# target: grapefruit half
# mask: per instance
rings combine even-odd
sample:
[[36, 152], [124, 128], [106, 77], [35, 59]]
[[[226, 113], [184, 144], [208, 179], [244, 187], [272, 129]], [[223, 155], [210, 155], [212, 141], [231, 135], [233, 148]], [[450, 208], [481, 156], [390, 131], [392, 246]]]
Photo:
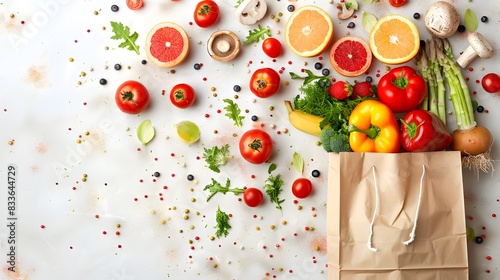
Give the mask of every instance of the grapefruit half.
[[151, 62], [158, 66], [167, 68], [176, 66], [177, 65], [184, 61], [188, 54], [189, 50], [189, 39], [187, 34], [183, 28], [177, 24], [172, 22], [162, 22], [154, 26], [150, 31], [146, 39], [146, 45], [145, 47], [148, 58]]
[[347, 77], [356, 77], [366, 72], [369, 68], [372, 61], [372, 53], [369, 44], [364, 40], [355, 36], [346, 36], [337, 40], [332, 46], [330, 50], [330, 56], [329, 56], [331, 64], [336, 71], [340, 74]]

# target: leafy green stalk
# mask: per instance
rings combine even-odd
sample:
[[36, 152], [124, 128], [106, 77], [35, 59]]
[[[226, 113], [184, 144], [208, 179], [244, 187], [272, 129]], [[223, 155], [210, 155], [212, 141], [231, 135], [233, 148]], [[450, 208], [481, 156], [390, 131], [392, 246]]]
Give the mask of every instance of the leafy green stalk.
[[220, 192], [220, 193], [225, 194], [228, 192], [232, 192], [236, 195], [243, 193], [244, 193], [245, 190], [241, 188], [230, 188], [230, 179], [228, 178], [224, 187], [219, 182], [212, 178], [212, 183], [205, 186], [206, 187], [202, 190], [209, 190], [210, 194], [207, 198], [207, 202], [216, 194]]
[[220, 210], [220, 206], [218, 206], [218, 208], [216, 212], [216, 224], [215, 228], [217, 229], [215, 234], [217, 238], [221, 238], [222, 236], [226, 237], [229, 233], [229, 229], [231, 229], [231, 225], [229, 223], [230, 218], [229, 215], [224, 212]]
[[263, 39], [267, 36], [271, 36], [271, 31], [269, 27], [265, 28], [263, 28], [259, 23], [258, 28], [249, 31], [249, 35], [247, 36], [245, 41], [243, 43], [246, 45], [259, 42], [259, 40]]
[[134, 31], [131, 35], [130, 33], [130, 29], [128, 26], [124, 26], [122, 23], [110, 21], [112, 29], [112, 30], [114, 34], [111, 38], [111, 39], [118, 40], [124, 40], [119, 45], [120, 48], [128, 48], [126, 49], [131, 50], [135, 51], [139, 56], [140, 52], [140, 47], [135, 43], [138, 37], [138, 33]]
[[220, 171], [219, 166], [224, 165], [226, 164], [229, 153], [229, 146], [230, 145], [226, 144], [220, 147], [216, 146], [215, 146], [209, 149], [205, 148], [204, 147], [204, 152], [203, 157], [211, 170], [215, 172], [220, 173]]
[[282, 207], [281, 205], [285, 200], [279, 197], [282, 191], [282, 186], [284, 185], [284, 181], [281, 179], [281, 175], [279, 174], [275, 176], [271, 175], [266, 179], [266, 184], [264, 188], [266, 192], [266, 193], [269, 197], [271, 202], [276, 204], [276, 208], [282, 211]]
[[241, 110], [237, 104], [233, 101], [230, 99], [223, 99], [224, 102], [228, 104], [224, 109], [226, 110], [226, 114], [224, 115], [234, 121], [234, 125], [238, 127], [242, 127], [242, 121], [245, 117], [241, 115]]

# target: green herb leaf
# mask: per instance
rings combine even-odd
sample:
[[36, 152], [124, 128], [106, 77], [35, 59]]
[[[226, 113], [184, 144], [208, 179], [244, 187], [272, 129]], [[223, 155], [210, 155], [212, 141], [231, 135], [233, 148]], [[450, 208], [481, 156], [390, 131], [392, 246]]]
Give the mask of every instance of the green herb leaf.
[[297, 171], [301, 174], [303, 173], [304, 167], [304, 162], [302, 157], [296, 151], [293, 155], [293, 165]]
[[290, 73], [291, 79], [300, 79], [305, 81], [303, 83], [304, 85], [316, 80], [323, 81], [329, 81], [330, 77], [326, 76], [320, 76], [316, 75], [310, 70], [306, 69], [305, 71], [307, 75], [308, 76], [299, 76], [298, 74], [291, 72]]
[[363, 0], [364, 3], [366, 3], [370, 4], [374, 2], [378, 2], [380, 0]]
[[359, 8], [358, 2], [355, 0], [345, 0], [346, 7], [349, 9], [350, 8], [355, 9], [353, 10], [358, 10]]
[[138, 37], [138, 33], [134, 31], [131, 35], [130, 33], [130, 29], [128, 26], [124, 26], [122, 23], [116, 22], [111, 21], [112, 30], [115, 35], [112, 36], [111, 39], [118, 40], [122, 39], [124, 41], [119, 44], [120, 49], [121, 48], [126, 48], [129, 50], [135, 51], [139, 56], [140, 53], [140, 48], [138, 45], [134, 44]]
[[374, 25], [376, 24], [377, 20], [375, 16], [366, 12], [363, 11], [362, 14], [362, 25], [364, 29], [367, 33], [370, 33]]
[[259, 24], [257, 29], [251, 30], [249, 31], [249, 35], [247, 36], [245, 41], [243, 43], [246, 45], [259, 42], [259, 40], [263, 39], [267, 36], [271, 36], [271, 31], [269, 27], [265, 28], [264, 28]]
[[245, 190], [241, 188], [230, 188], [230, 180], [228, 177], [225, 184], [225, 186], [222, 186], [219, 182], [212, 178], [212, 183], [205, 186], [206, 187], [202, 190], [209, 190], [210, 194], [207, 198], [207, 202], [216, 194], [220, 192], [220, 193], [225, 194], [228, 192], [232, 192], [236, 195], [243, 193], [244, 193]]
[[224, 212], [220, 210], [220, 206], [218, 206], [218, 208], [216, 212], [216, 224], [215, 228], [217, 229], [215, 234], [217, 238], [221, 238], [222, 236], [226, 237], [229, 233], [229, 229], [231, 229], [231, 225], [229, 223], [230, 218], [229, 215]]
[[237, 0], [237, 2], [235, 6], [234, 7], [234, 8], [238, 8], [244, 0]]
[[271, 174], [277, 167], [277, 165], [273, 163], [269, 166], [268, 170], [268, 174]]
[[469, 32], [473, 32], [477, 29], [478, 25], [478, 21], [476, 16], [474, 12], [469, 8], [467, 8], [465, 12], [464, 19], [464, 25], [467, 31]]
[[223, 99], [224, 102], [228, 104], [224, 109], [228, 112], [224, 115], [234, 121], [234, 125], [238, 127], [242, 127], [242, 121], [245, 117], [241, 115], [241, 111], [238, 105], [230, 99]]
[[204, 147], [204, 152], [203, 157], [211, 170], [215, 172], [220, 173], [220, 171], [219, 166], [224, 165], [226, 164], [229, 153], [229, 146], [230, 145], [226, 144], [221, 147], [215, 146], [209, 149], [205, 148]]
[[276, 204], [276, 208], [280, 210], [282, 210], [282, 208], [281, 204], [285, 201], [284, 199], [280, 199], [279, 196], [281, 194], [282, 190], [282, 186], [284, 185], [284, 181], [281, 179], [281, 175], [279, 173], [277, 176], [269, 175], [269, 176], [266, 180], [265, 190], [267, 195], [269, 196], [271, 202]]
[[137, 131], [137, 136], [140, 142], [144, 145], [146, 145], [154, 138], [155, 134], [155, 130], [150, 120], [145, 120], [138, 126]]

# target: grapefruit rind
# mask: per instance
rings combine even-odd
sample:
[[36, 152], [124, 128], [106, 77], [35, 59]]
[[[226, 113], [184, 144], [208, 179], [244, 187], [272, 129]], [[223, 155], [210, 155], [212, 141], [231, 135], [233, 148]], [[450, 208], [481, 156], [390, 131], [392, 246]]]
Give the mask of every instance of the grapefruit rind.
[[[364, 73], [368, 70], [371, 65], [372, 61], [372, 53], [369, 44], [364, 40], [358, 37], [354, 36], [346, 36], [337, 40], [332, 46], [330, 50], [330, 56], [329, 56], [332, 67], [340, 74], [347, 77], [355, 77], [360, 75]], [[351, 61], [347, 61], [347, 65], [343, 67], [337, 63], [336, 54], [341, 55], [341, 51], [349, 51], [348, 57], [341, 57], [338, 59], [346, 59]], [[353, 44], [360, 44], [365, 52], [364, 57], [360, 57], [357, 53], [352, 53], [353, 48]], [[347, 69], [364, 60], [366, 62], [360, 67], [356, 66], [356, 69]], [[341, 46], [345, 48], [340, 51]], [[350, 46], [346, 46], [347, 43]]]
[[[317, 56], [325, 51], [331, 43], [334, 31], [332, 19], [324, 10], [319, 7], [312, 5], [305, 5], [294, 11], [288, 20], [285, 29], [285, 42], [290, 50], [296, 55], [307, 58]], [[305, 12], [312, 12], [312, 16], [307, 18], [306, 22], [315, 23], [317, 24], [317, 26], [326, 24], [328, 28], [321, 36], [317, 36], [323, 41], [319, 42], [315, 40], [308, 40], [307, 35], [303, 32], [304, 37], [295, 39], [296, 41], [307, 42], [311, 42], [313, 45], [304, 50], [297, 49], [294, 45], [293, 40], [290, 40], [290, 31], [294, 26], [294, 20], [299, 17]], [[309, 26], [307, 26], [307, 32], [319, 32]]]
[[[190, 46], [189, 42], [189, 38], [185, 30], [179, 25], [173, 22], [161, 22], [154, 26], [147, 35], [145, 47], [147, 56], [150, 61], [154, 64], [160, 67], [167, 68], [175, 67], [181, 63], [185, 60], [189, 52]], [[163, 61], [154, 55], [152, 50], [153, 42], [152, 42], [155, 35], [158, 36], [157, 31], [158, 33], [161, 29], [165, 28], [176, 33], [175, 35], [182, 37], [182, 49], [180, 52], [173, 48], [171, 52], [169, 50], [170, 44], [166, 49], [164, 55], [169, 56], [173, 55], [177, 57], [176, 58]], [[172, 42], [165, 42], [165, 44], [169, 44]]]
[[[404, 16], [396, 14], [391, 14], [383, 17], [378, 20], [373, 27], [370, 33], [369, 45], [374, 56], [380, 61], [387, 64], [400, 64], [408, 62], [415, 57], [419, 50], [420, 44], [420, 39], [418, 30], [415, 24], [410, 20]], [[406, 36], [410, 33], [413, 38], [405, 43], [401, 42], [397, 47], [391, 48], [387, 52], [391, 54], [395, 54], [402, 50], [408, 50], [406, 55], [398, 57], [386, 57], [379, 52], [377, 44], [377, 40], [380, 40], [381, 33], [379, 31], [384, 24], [392, 25], [388, 22], [392, 20], [401, 21], [407, 25], [407, 27], [397, 31]], [[386, 42], [394, 40], [390, 35], [389, 38], [383, 38]], [[381, 50], [381, 52], [386, 50]]]

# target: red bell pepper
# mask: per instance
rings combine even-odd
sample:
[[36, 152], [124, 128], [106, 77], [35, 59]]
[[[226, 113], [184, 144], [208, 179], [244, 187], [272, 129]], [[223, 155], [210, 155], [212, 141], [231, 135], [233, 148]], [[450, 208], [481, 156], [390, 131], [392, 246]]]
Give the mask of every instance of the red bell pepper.
[[406, 114], [401, 121], [400, 130], [400, 141], [402, 146], [406, 151], [413, 152], [441, 151], [446, 149], [450, 144], [452, 140], [452, 137], [445, 123], [435, 114], [429, 111], [418, 109]]
[[401, 66], [391, 70], [380, 79], [378, 85], [378, 98], [384, 103], [395, 113], [404, 113], [416, 109], [424, 99], [427, 94], [427, 85], [423, 77], [419, 76], [414, 68], [407, 66]]

